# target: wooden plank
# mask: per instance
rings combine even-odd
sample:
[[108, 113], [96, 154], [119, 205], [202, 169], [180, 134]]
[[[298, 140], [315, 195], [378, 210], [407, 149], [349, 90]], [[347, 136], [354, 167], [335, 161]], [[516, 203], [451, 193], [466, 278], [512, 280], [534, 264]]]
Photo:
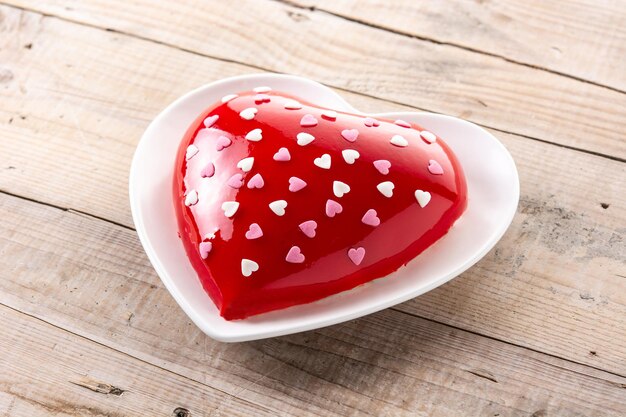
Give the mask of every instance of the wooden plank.
[[[321, 12], [309, 11], [269, 1], [243, 0], [234, 7], [218, 1], [201, 7], [177, 2], [123, 1], [96, 0], [68, 2], [64, 0], [45, 2], [26, 0], [9, 0], [10, 3], [100, 27], [110, 28], [203, 54], [241, 62], [270, 70], [304, 75], [331, 85], [430, 110], [457, 116], [498, 129], [625, 159], [626, 143], [620, 135], [626, 130], [626, 94], [505, 61], [501, 59], [375, 29]], [[159, 67], [162, 72], [170, 72], [176, 64], [166, 59], [169, 68]], [[195, 67], [186, 67], [176, 74], [187, 76]], [[47, 22], [45, 18], [42, 26], [59, 27], [58, 22]], [[143, 53], [133, 58], [145, 63]], [[80, 58], [90, 52], [81, 50]], [[136, 82], [139, 76], [132, 76], [132, 82]]]
[[[94, 218], [0, 194], [0, 302], [163, 368], [207, 385], [207, 396], [216, 389], [234, 397], [222, 402], [224, 414], [241, 403], [233, 398], [287, 415], [304, 415], [308, 412], [320, 415], [415, 415], [422, 416], [481, 415], [527, 416], [535, 413], [578, 416], [619, 416], [626, 408], [626, 378], [391, 310], [333, 327], [279, 338], [238, 344], [213, 342], [192, 325], [155, 276], [132, 231]], [[168, 400], [179, 391], [173, 383], [160, 385], [160, 377], [129, 360], [125, 362], [86, 341], [78, 343], [69, 334], [61, 344], [54, 328], [0, 314], [1, 347], [16, 344], [2, 366], [24, 375], [18, 381], [27, 380], [33, 371], [20, 370], [27, 366], [43, 367], [38, 378], [49, 381], [28, 398], [39, 398], [45, 386], [52, 391], [43, 398], [65, 398], [66, 391], [57, 391], [48, 374], [57, 372], [38, 355], [48, 355], [56, 342], [60, 353], [47, 358], [63, 369], [63, 379], [70, 380], [68, 375], [87, 373], [90, 377], [141, 394], [158, 385], [161, 392], [169, 392], [163, 401], [167, 410], [174, 404]], [[180, 403], [185, 405], [198, 385], [190, 382]], [[81, 357], [77, 363], [67, 359]]]
[[[522, 180], [522, 199], [519, 213], [502, 243], [480, 264], [444, 288], [402, 305], [401, 309], [572, 360], [626, 374], [626, 341], [614, 334], [626, 332], [623, 269], [625, 211], [624, 164], [504, 134], [498, 134], [515, 157]], [[12, 120], [1, 125], [0, 154], [8, 156], [0, 180], [0, 189], [131, 225], [126, 194], [127, 173], [135, 143], [148, 121], [161, 107], [185, 91], [208, 79], [250, 70], [245, 67], [209, 59], [120, 35], [44, 18], [44, 28], [36, 14], [25, 14], [19, 19], [22, 38], [11, 37], [14, 44], [11, 65], [29, 68], [28, 73], [17, 72], [9, 88], [1, 91], [0, 109], [2, 120]], [[384, 102], [357, 95], [347, 97], [363, 110], [399, 108]], [[22, 49], [21, 45], [32, 41], [35, 32], [38, 41], [32, 49]], [[187, 68], [195, 69], [183, 77], [178, 76]], [[126, 66], [135, 68], [130, 77]], [[160, 63], [171, 62], [166, 68]]]
[[146, 363], [13, 310], [0, 305], [0, 378], [0, 414], [4, 416], [107, 416], [111, 417], [134, 416], [176, 416], [173, 410], [188, 410], [192, 416], [199, 416], [217, 409], [227, 416], [275, 415], [276, 411], [239, 399], [179, 375]]
[[558, 1], [546, 1], [510, 0], [505, 2], [463, 1], [450, 0], [426, 2], [417, 2], [413, 0], [386, 1], [382, 0], [352, 0], [344, 1], [322, 0], [287, 0], [292, 4], [324, 11], [395, 32], [496, 55], [506, 59], [579, 78], [620, 90], [626, 91], [626, 14], [626, 6], [623, 0], [596, 1], [592, 0]]

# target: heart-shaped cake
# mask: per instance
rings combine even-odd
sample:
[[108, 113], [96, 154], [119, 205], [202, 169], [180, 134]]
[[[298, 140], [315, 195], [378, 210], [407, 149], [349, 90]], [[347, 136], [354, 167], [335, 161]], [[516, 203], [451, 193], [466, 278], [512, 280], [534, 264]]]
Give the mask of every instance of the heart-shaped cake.
[[174, 180], [174, 198], [180, 236], [188, 256], [204, 287], [224, 318], [230, 320], [310, 302], [347, 290], [394, 272], [445, 235], [467, 206], [467, 188], [463, 171], [452, 151], [440, 138], [416, 125], [399, 120], [382, 120], [324, 109], [264, 86], [254, 90], [226, 96], [208, 108], [190, 127], [182, 141], [177, 158]]

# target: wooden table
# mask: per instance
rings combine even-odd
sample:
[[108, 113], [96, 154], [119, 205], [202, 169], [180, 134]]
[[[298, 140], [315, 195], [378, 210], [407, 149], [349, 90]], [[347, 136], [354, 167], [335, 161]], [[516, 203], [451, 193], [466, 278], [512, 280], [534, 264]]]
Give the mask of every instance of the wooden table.
[[[0, 0], [0, 414], [4, 416], [259, 416], [263, 415], [326, 416], [622, 416], [626, 413], [626, 1], [540, 1], [290, 0], [154, 2], [146, 0]], [[126, 195], [130, 159], [142, 131], [160, 110], [185, 91], [220, 78], [263, 70], [298, 74], [326, 83], [364, 111], [423, 109], [463, 117], [487, 128], [503, 141], [514, 157], [521, 175], [522, 197], [513, 225], [499, 244], [482, 261], [455, 280], [423, 296], [370, 316], [317, 331], [249, 343], [223, 344], [205, 337], [177, 306], [149, 264], [134, 231]]]

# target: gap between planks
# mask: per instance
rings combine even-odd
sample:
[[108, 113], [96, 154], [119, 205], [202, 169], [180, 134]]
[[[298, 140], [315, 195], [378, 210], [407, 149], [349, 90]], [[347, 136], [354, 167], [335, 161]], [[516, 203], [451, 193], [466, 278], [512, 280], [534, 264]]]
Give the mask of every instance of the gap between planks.
[[[469, 329], [467, 329], [413, 313], [393, 307], [388, 308], [399, 313], [437, 324], [442, 326], [472, 334], [512, 346], [540, 354], [570, 363], [607, 373], [619, 377], [626, 378], [626, 374], [624, 375], [606, 369], [565, 358], [529, 347], [501, 339]], [[0, 193], [26, 201], [56, 209], [65, 212], [73, 213], [100, 221], [132, 231], [136, 232], [135, 228], [88, 213], [70, 208], [61, 207], [57, 205], [41, 201], [2, 190], [0, 190]], [[55, 327], [99, 344], [139, 360], [152, 366], [152, 364], [143, 360], [86, 337], [48, 322], [42, 319], [4, 304], [0, 303], [2, 305]], [[154, 364], [157, 368], [165, 370], [174, 374], [192, 380], [185, 376], [158, 366]], [[340, 322], [337, 326], [341, 326]]]
[[[132, 38], [171, 48], [198, 56], [228, 63], [232, 63], [265, 72], [274, 73], [281, 73], [275, 70], [261, 66], [233, 59], [211, 55], [170, 43], [120, 30], [101, 26], [79, 20], [48, 13], [29, 7], [12, 5], [0, 0], [0, 5], [37, 14], [44, 17], [118, 34]], [[530, 64], [521, 63], [501, 56], [451, 43], [437, 41], [429, 38], [425, 38], [385, 28], [313, 7], [306, 7], [293, 3], [288, 0], [270, 0], [275, 2], [304, 10], [317, 11], [348, 21], [409, 38], [420, 40], [440, 45], [453, 47], [475, 53], [502, 59], [513, 64], [543, 71], [607, 89], [619, 93], [626, 94], [624, 91], [573, 76]], [[619, 162], [626, 163], [626, 158], [619, 157], [599, 152], [553, 142], [545, 139], [497, 128], [485, 124], [474, 123], [482, 127], [517, 136], [522, 138], [577, 151]], [[353, 90], [325, 83], [323, 84], [338, 90], [380, 100], [384, 102], [410, 107], [416, 109], [414, 105]], [[438, 113], [426, 108], [420, 108], [416, 110]]]
[[417, 35], [394, 29], [339, 13], [334, 12], [317, 6], [305, 6], [290, 0], [268, 0], [306, 11], [324, 13], [337, 18], [378, 30], [390, 33], [408, 38], [459, 49], [470, 52], [500, 59], [506, 62], [545, 72], [588, 84], [607, 89], [614, 92], [626, 94], [626, 91], [610, 86], [573, 75], [517, 60], [498, 54], [459, 44], [453, 42], [441, 41], [429, 37]]

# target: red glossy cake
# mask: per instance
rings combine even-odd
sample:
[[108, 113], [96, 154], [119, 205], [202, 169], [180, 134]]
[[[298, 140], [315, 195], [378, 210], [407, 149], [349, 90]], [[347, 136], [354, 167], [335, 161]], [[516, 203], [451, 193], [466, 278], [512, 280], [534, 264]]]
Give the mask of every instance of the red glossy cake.
[[225, 319], [231, 320], [314, 301], [388, 275], [404, 265], [446, 234], [465, 209], [467, 201], [465, 176], [455, 156], [440, 138], [416, 125], [399, 120], [382, 120], [325, 109], [286, 94], [261, 87], [255, 90], [227, 96], [207, 109], [191, 126], [182, 141], [177, 157], [174, 184], [174, 198], [180, 237], [202, 284]]

